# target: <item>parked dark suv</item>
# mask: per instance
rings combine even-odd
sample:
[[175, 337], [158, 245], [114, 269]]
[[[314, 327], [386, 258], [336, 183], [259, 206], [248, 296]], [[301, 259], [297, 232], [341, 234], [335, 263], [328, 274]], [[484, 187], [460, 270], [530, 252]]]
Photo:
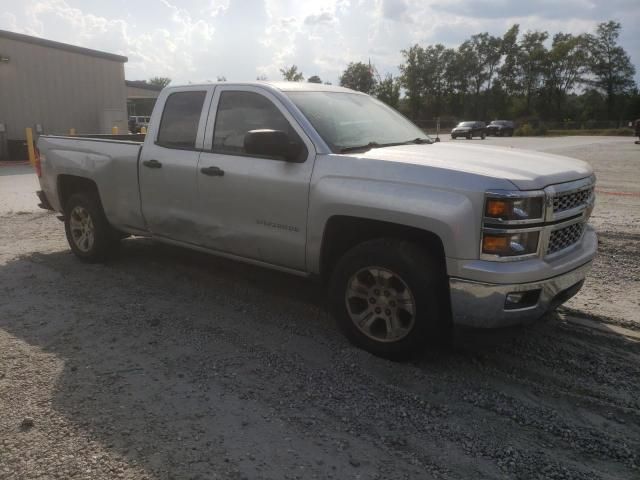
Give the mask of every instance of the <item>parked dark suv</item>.
[[484, 122], [476, 121], [465, 121], [460, 123], [452, 130], [451, 135], [452, 139], [455, 139], [459, 137], [463, 137], [471, 140], [474, 136], [478, 136], [484, 139], [486, 135], [486, 125]]
[[486, 131], [486, 135], [503, 136], [507, 136], [511, 137], [514, 133], [514, 124], [512, 121], [502, 120], [494, 120], [487, 126]]

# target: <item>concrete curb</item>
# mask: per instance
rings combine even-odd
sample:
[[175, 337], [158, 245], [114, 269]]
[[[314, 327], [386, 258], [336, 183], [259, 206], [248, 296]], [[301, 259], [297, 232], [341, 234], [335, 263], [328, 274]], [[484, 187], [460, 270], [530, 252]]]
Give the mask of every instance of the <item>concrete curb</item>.
[[5, 167], [23, 165], [29, 165], [30, 162], [27, 160], [23, 160], [25, 161], [0, 161], [0, 167]]

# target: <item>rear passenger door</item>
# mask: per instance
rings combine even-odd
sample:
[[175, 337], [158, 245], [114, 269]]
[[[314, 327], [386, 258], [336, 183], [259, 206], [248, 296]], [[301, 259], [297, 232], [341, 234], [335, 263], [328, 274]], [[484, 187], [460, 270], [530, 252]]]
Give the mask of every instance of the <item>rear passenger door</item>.
[[139, 162], [139, 176], [142, 210], [148, 229], [155, 235], [171, 239], [189, 242], [195, 238], [199, 221], [198, 217], [200, 213], [197, 202], [196, 181], [197, 169], [200, 153], [203, 147], [204, 134], [209, 106], [214, 88], [210, 86], [194, 86], [168, 92], [161, 114], [154, 116], [151, 130], [142, 150], [142, 156]]
[[[313, 144], [279, 99], [267, 89], [248, 86], [218, 86], [212, 102], [210, 117], [216, 121], [208, 124], [204, 150], [200, 158], [197, 179], [200, 218], [203, 223], [201, 243], [215, 250], [298, 270], [305, 270], [306, 223], [310, 180], [315, 156]], [[244, 148], [245, 136], [250, 130], [269, 129], [285, 131], [293, 142], [301, 142], [300, 163], [289, 162], [279, 158], [250, 155]]]

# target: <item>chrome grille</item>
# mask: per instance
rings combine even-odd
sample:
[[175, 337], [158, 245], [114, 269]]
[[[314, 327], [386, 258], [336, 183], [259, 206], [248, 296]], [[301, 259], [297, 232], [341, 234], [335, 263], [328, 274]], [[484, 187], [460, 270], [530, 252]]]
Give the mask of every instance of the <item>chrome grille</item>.
[[550, 233], [549, 242], [547, 250], [547, 254], [552, 254], [569, 247], [579, 241], [584, 230], [585, 224], [583, 223], [576, 223], [557, 230], [555, 230]]
[[557, 194], [553, 198], [553, 212], [556, 213], [565, 211], [585, 205], [590, 199], [593, 192], [593, 186], [585, 189], [569, 193]]

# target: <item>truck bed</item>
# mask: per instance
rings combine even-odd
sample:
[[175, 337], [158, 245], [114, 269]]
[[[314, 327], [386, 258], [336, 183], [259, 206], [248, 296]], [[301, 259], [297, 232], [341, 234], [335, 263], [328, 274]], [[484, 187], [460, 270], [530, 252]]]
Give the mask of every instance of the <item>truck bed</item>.
[[72, 177], [77, 177], [91, 181], [96, 185], [106, 215], [111, 224], [116, 227], [126, 227], [130, 229], [145, 229], [141, 210], [138, 180], [138, 161], [144, 135], [78, 136], [62, 136], [44, 135], [39, 138], [37, 145], [40, 155], [42, 174], [40, 178], [41, 187], [54, 210], [64, 213], [64, 184]]

